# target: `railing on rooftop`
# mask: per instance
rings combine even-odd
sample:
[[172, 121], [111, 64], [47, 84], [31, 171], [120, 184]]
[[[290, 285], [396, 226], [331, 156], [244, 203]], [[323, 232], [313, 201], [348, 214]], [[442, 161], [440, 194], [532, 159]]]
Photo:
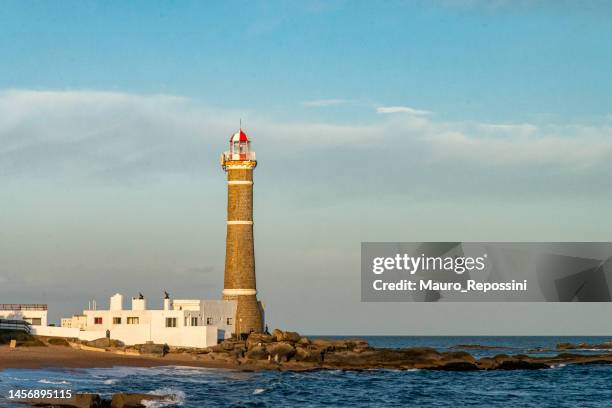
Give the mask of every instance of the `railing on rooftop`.
[[223, 159], [226, 161], [248, 160], [256, 161], [256, 156], [255, 152], [241, 153], [232, 153], [228, 151], [227, 151], [223, 153]]
[[21, 311], [44, 311], [48, 310], [48, 306], [45, 304], [0, 304], [0, 310]]
[[27, 332], [29, 335], [31, 332], [31, 325], [27, 322], [22, 320], [18, 320], [0, 319], [0, 329], [9, 330], [15, 330]]

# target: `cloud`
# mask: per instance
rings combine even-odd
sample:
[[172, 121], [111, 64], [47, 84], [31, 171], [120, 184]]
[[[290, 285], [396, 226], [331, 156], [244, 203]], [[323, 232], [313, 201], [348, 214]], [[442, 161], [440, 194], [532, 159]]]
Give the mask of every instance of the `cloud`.
[[[97, 179], [106, 182], [131, 182], [170, 176], [205, 177], [219, 153], [227, 148], [227, 140], [240, 113], [212, 108], [191, 99], [169, 95], [141, 95], [119, 92], [91, 91], [51, 91], [12, 90], [0, 92], [0, 179], [23, 177]], [[406, 115], [389, 115], [368, 124], [337, 124], [321, 122], [288, 122], [257, 113], [247, 123], [258, 154], [282, 168], [288, 160], [309, 167], [308, 178], [321, 174], [321, 184], [329, 174], [338, 173], [338, 160], [354, 160], [351, 178], [362, 172], [362, 178], [372, 180], [372, 189], [387, 183], [376, 178], [387, 171], [389, 157], [404, 158], [431, 178], [442, 168], [455, 173], [464, 172], [468, 169], [485, 169], [492, 179], [497, 171], [515, 168], [514, 178], [531, 178], [533, 170], [548, 167], [561, 174], [590, 171], [609, 174], [612, 160], [612, 126], [536, 125], [527, 123], [451, 122], [435, 120], [425, 111], [403, 106], [378, 107], [378, 113], [406, 113]], [[436, 189], [435, 183], [426, 188]]]
[[415, 109], [410, 107], [404, 106], [383, 106], [377, 108], [376, 111], [379, 114], [387, 114], [400, 113], [404, 113], [417, 116], [425, 116], [433, 113], [431, 111]]
[[197, 164], [198, 157], [207, 151], [206, 143], [225, 141], [220, 135], [228, 135], [233, 129], [227, 124], [234, 123], [238, 116], [231, 112], [220, 112], [200, 106], [185, 98], [168, 95], [138, 95], [119, 92], [89, 91], [49, 91], [11, 90], [0, 93], [0, 177], [24, 174], [61, 177], [66, 176], [120, 177], [127, 178], [134, 176], [181, 173]]
[[306, 101], [302, 103], [303, 106], [312, 108], [325, 107], [341, 105], [347, 103], [347, 101], [343, 99], [320, 99], [322, 100], [318, 100]]
[[548, 167], [561, 172], [597, 168], [608, 165], [612, 156], [612, 129], [583, 128], [579, 130], [561, 127], [535, 128], [518, 126], [514, 128], [500, 127], [495, 134], [488, 133], [484, 134], [446, 130], [434, 132], [426, 136], [432, 149], [432, 154], [437, 160], [458, 161], [492, 169], [498, 169], [506, 167], [515, 167], [521, 169]]

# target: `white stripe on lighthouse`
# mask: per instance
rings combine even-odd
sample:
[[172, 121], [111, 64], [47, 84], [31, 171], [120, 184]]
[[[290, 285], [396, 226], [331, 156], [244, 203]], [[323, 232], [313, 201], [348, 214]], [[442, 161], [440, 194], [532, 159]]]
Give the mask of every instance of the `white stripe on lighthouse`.
[[227, 224], [230, 225], [252, 225], [253, 223], [253, 221], [227, 221]]
[[224, 289], [223, 291], [223, 295], [230, 296], [251, 295], [255, 295], [257, 294], [257, 290], [253, 289]]
[[253, 183], [253, 181], [237, 180], [231, 180], [227, 182], [229, 183], [227, 184], [232, 185], [252, 185]]

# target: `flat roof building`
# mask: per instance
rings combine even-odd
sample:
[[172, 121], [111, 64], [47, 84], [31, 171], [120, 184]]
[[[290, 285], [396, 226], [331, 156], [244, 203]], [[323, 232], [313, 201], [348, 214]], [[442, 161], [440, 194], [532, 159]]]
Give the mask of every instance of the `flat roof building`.
[[0, 304], [0, 319], [13, 320], [22, 320], [32, 325], [39, 326], [47, 326], [47, 318], [48, 308], [46, 304]]

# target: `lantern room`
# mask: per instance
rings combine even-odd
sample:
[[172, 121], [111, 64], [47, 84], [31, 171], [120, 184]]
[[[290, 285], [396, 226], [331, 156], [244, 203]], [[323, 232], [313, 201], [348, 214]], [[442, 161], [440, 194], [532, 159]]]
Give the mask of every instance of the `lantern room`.
[[230, 143], [229, 160], [255, 160], [255, 155], [250, 149], [250, 141], [246, 133], [241, 129], [232, 135], [230, 139]]
[[256, 157], [255, 152], [251, 151], [250, 141], [246, 133], [241, 129], [232, 135], [229, 141], [230, 147], [229, 151], [222, 153], [220, 160], [222, 168], [226, 168], [227, 163], [232, 162], [236, 162], [249, 161], [254, 166], [256, 163]]

